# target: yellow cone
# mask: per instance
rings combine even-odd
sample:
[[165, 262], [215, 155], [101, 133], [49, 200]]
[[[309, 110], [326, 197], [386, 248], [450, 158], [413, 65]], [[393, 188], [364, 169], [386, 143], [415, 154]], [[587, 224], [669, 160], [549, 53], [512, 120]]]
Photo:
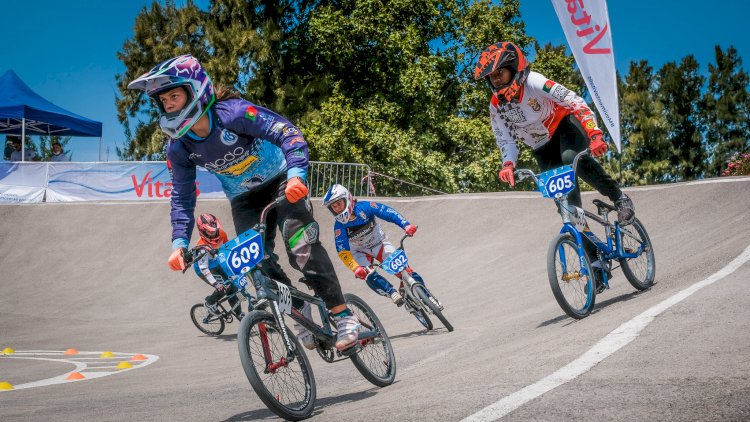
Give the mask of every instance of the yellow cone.
[[13, 390], [14, 388], [10, 383], [6, 382], [0, 382], [0, 390]]
[[122, 361], [124, 362], [120, 362], [116, 367], [118, 369], [125, 369], [132, 368], [132, 364], [126, 361]]
[[8, 347], [7, 347], [6, 348], [2, 350], [2, 354], [8, 355], [16, 353], [15, 352], [12, 348]]
[[104, 351], [100, 356], [100, 358], [110, 358], [114, 357], [114, 354], [110, 351]]

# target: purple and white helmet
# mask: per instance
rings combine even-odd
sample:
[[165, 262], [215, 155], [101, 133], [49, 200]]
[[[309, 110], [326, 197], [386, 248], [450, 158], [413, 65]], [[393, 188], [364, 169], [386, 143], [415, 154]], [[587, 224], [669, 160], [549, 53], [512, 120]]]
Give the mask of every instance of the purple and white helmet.
[[[128, 88], [142, 90], [155, 101], [161, 113], [159, 124], [163, 132], [174, 139], [182, 137], [207, 111], [215, 101], [215, 92], [210, 78], [201, 65], [192, 55], [182, 55], [160, 63], [138, 78], [128, 84]], [[170, 113], [166, 113], [157, 95], [177, 87], [183, 87], [189, 97], [186, 104], [181, 110]]]
[[[336, 220], [343, 224], [346, 224], [354, 213], [354, 208], [355, 202], [350, 192], [343, 186], [339, 184], [333, 184], [323, 198], [323, 205], [327, 207], [335, 217]], [[344, 199], [345, 203], [345, 208], [341, 213], [337, 213], [331, 209], [331, 205], [340, 199]]]

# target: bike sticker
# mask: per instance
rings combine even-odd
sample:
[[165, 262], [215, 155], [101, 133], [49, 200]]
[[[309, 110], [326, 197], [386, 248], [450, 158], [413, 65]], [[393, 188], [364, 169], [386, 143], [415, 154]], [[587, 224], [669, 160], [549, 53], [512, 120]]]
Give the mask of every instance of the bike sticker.
[[276, 281], [278, 288], [278, 297], [277, 301], [280, 311], [287, 314], [291, 314], [292, 302], [291, 293], [288, 286], [280, 282]]
[[574, 206], [574, 212], [570, 213], [572, 220], [575, 226], [579, 231], [583, 231], [587, 229], [587, 223], [584, 210], [578, 207]]
[[222, 267], [228, 274], [235, 275], [240, 275], [249, 271], [257, 265], [263, 258], [263, 253], [262, 240], [260, 234], [252, 230], [248, 230], [237, 237], [224, 244], [219, 250], [219, 261]]
[[556, 198], [566, 194], [573, 190], [575, 187], [575, 173], [571, 166], [564, 166], [539, 174], [538, 178], [540, 181], [538, 188], [544, 197], [551, 198]]
[[408, 265], [408, 260], [404, 250], [402, 249], [397, 249], [382, 262], [381, 267], [387, 272], [391, 274], [395, 274], [399, 273], [405, 269]]

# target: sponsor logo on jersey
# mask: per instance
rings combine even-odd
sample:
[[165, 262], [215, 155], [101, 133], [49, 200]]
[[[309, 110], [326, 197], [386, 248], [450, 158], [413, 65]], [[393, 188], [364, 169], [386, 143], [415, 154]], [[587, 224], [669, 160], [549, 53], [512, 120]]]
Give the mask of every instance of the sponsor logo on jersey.
[[338, 237], [341, 235], [341, 231], [340, 229], [336, 229], [335, 232], [335, 236]]
[[304, 143], [304, 138], [300, 136], [296, 136], [289, 141], [288, 145], [291, 146], [297, 143]]
[[258, 113], [257, 109], [253, 106], [251, 105], [247, 107], [245, 114], [245, 118], [254, 121], [256, 120]]
[[260, 185], [264, 182], [265, 178], [264, 176], [259, 175], [255, 175], [251, 177], [251, 178], [243, 180], [240, 184], [242, 187], [249, 190], [251, 188]]
[[230, 146], [236, 143], [238, 139], [238, 136], [234, 133], [226, 129], [222, 129], [220, 136], [220, 139], [223, 144]]
[[285, 124], [281, 122], [277, 122], [272, 125], [271, 124], [270, 131], [272, 133], [278, 133], [282, 131], [284, 129], [285, 125]]
[[538, 99], [532, 98], [530, 98], [528, 102], [528, 104], [532, 109], [532, 110], [536, 112], [540, 112], [541, 110], [541, 106], [537, 100]]
[[295, 128], [291, 126], [286, 126], [283, 130], [283, 135], [286, 136], [292, 136], [299, 135], [299, 131]]
[[253, 162], [257, 161], [258, 158], [252, 155], [250, 150], [247, 150], [239, 145], [233, 150], [229, 151], [222, 157], [212, 162], [205, 163], [204, 168], [215, 173], [238, 175], [248, 168]]
[[515, 123], [519, 123], [524, 122], [527, 120], [522, 110], [516, 107], [517, 108], [512, 108], [506, 111], [503, 115], [508, 122]]
[[594, 129], [596, 125], [595, 124], [593, 121], [594, 120], [591, 120], [587, 121], [585, 126], [586, 126], [587, 129]]
[[566, 88], [561, 85], [557, 85], [551, 94], [552, 97], [560, 101], [563, 101], [570, 91]]
[[370, 206], [373, 208], [378, 208], [377, 204], [374, 202], [370, 202]]
[[550, 80], [548, 80], [544, 83], [543, 87], [543, 91], [549, 93], [555, 84], [556, 83]]

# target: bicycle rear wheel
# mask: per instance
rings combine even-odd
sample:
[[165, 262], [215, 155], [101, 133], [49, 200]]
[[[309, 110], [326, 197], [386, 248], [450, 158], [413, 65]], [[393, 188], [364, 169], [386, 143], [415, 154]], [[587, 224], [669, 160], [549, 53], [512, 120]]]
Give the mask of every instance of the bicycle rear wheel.
[[194, 304], [190, 311], [191, 319], [195, 326], [202, 332], [208, 335], [217, 336], [221, 334], [225, 327], [225, 321], [219, 316], [210, 314], [203, 304]]
[[431, 295], [424, 286], [420, 285], [416, 285], [415, 288], [416, 292], [420, 299], [441, 322], [446, 328], [451, 333], [454, 329], [452, 325], [443, 314], [439, 306], [431, 300]]
[[278, 416], [290, 420], [298, 420], [306, 418], [312, 414], [316, 397], [316, 386], [311, 366], [298, 341], [290, 329], [286, 331], [295, 347], [292, 361], [288, 359], [288, 352], [281, 331], [272, 315], [264, 311], [254, 311], [244, 317], [238, 334], [238, 344], [241, 362], [245, 373], [251, 385], [263, 403]]
[[642, 253], [637, 258], [628, 258], [619, 260], [624, 274], [633, 287], [640, 291], [646, 290], [653, 285], [655, 277], [655, 257], [650, 239], [643, 224], [636, 218], [632, 224], [621, 229], [622, 231], [622, 246], [624, 251], [628, 253], [633, 253], [643, 247]]
[[359, 330], [359, 345], [361, 349], [351, 357], [353, 364], [366, 379], [376, 386], [382, 387], [392, 384], [395, 378], [396, 370], [396, 362], [391, 343], [383, 326], [373, 310], [360, 298], [355, 295], [348, 293], [344, 295], [348, 307], [361, 323]]
[[570, 234], [562, 233], [557, 236], [550, 244], [548, 251], [547, 264], [549, 282], [555, 298], [561, 308], [572, 318], [581, 319], [589, 315], [594, 306], [596, 293], [594, 286], [594, 279], [589, 259], [584, 252], [582, 256], [578, 254], [578, 248], [574, 239]]

